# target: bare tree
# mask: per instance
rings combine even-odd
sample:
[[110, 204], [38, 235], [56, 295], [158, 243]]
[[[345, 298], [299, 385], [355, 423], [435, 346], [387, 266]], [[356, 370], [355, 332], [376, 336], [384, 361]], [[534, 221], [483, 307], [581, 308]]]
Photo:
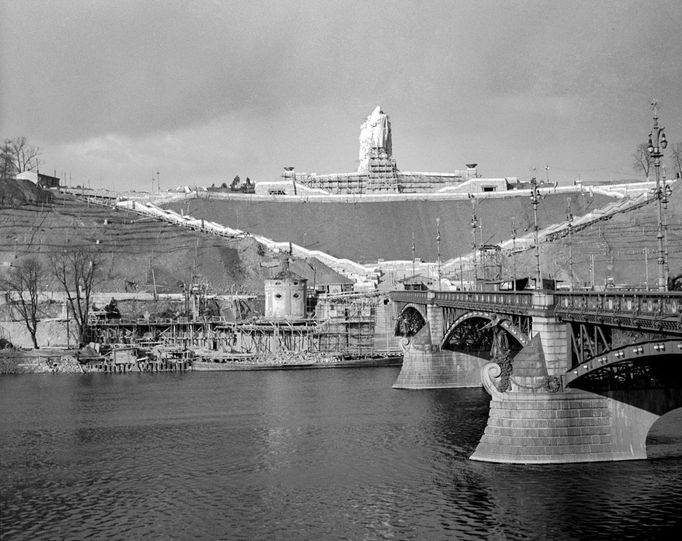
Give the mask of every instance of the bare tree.
[[10, 158], [11, 154], [11, 147], [9, 143], [9, 140], [5, 140], [0, 147], [0, 180], [6, 180], [12, 178], [16, 175], [16, 169], [13, 162]]
[[17, 174], [26, 171], [32, 171], [38, 168], [38, 158], [41, 153], [39, 148], [29, 144], [26, 137], [22, 136], [11, 139], [5, 139], [0, 149], [0, 172], [3, 180], [11, 178]]
[[79, 344], [84, 344], [87, 337], [88, 323], [93, 290], [99, 275], [101, 256], [99, 252], [81, 247], [74, 247], [50, 258], [54, 275], [64, 291], [76, 325], [78, 336]]
[[637, 172], [643, 172], [648, 181], [649, 179], [649, 173], [654, 161], [648, 151], [647, 144], [640, 143], [633, 154], [633, 169]]
[[2, 282], [9, 295], [13, 306], [18, 311], [30, 334], [35, 349], [39, 349], [36, 336], [39, 319], [39, 294], [41, 289], [40, 284], [44, 278], [45, 272], [44, 268], [39, 261], [33, 258], [26, 258], [10, 269], [7, 279]]
[[682, 143], [676, 143], [671, 146], [672, 151], [671, 155], [671, 159], [673, 164], [673, 171], [676, 178], [682, 178]]

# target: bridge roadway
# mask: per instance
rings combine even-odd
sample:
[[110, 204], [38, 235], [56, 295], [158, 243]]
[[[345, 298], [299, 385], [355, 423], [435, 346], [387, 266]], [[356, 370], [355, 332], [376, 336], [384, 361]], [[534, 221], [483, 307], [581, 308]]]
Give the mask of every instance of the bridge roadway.
[[[609, 323], [641, 329], [663, 330], [682, 335], [682, 292], [662, 292], [622, 290], [613, 290], [605, 292], [572, 292], [556, 291], [550, 292], [554, 302], [550, 305], [542, 306], [542, 312], [551, 312], [563, 321], [602, 323]], [[529, 314], [534, 310], [533, 291], [394, 291], [389, 295], [394, 302], [405, 304], [411, 303], [420, 305], [433, 304], [443, 307], [520, 314]]]
[[[472, 459], [499, 462], [548, 463], [646, 458], [646, 434], [657, 418], [682, 404], [682, 292], [626, 290], [568, 292], [543, 290], [539, 291], [393, 291], [390, 295], [398, 325], [406, 322], [403, 367], [394, 387], [415, 389], [483, 385], [492, 397], [488, 427]], [[500, 356], [495, 351], [495, 344], [510, 344], [517, 341]], [[482, 347], [469, 347], [477, 341]]]
[[[613, 339], [613, 329], [625, 330], [633, 342], [653, 342], [678, 338], [682, 339], [682, 292], [635, 291], [614, 290], [605, 292], [525, 291], [394, 291], [390, 295], [400, 313], [408, 307], [414, 307], [431, 326], [431, 339], [443, 347], [449, 334], [467, 312], [490, 318], [509, 318], [521, 337], [526, 336], [528, 340], [518, 339], [524, 347], [533, 335], [542, 334], [545, 347], [549, 354], [549, 373], [557, 376], [566, 372], [565, 379], [568, 384], [575, 378], [571, 369], [605, 353], [629, 345], [621, 339]], [[562, 326], [566, 333], [564, 360], [551, 353], [561, 354]], [[434, 307], [441, 309], [434, 315]], [[552, 327], [559, 332], [549, 332]]]

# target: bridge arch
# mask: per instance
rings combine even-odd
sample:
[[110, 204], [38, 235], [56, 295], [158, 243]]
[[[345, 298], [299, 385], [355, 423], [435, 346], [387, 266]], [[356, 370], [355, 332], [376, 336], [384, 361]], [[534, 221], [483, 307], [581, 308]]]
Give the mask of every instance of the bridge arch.
[[563, 375], [564, 386], [590, 391], [629, 404], [658, 415], [662, 415], [675, 409], [682, 407], [682, 340], [661, 340], [623, 346], [593, 357], [573, 368]]
[[403, 336], [410, 337], [415, 335], [426, 323], [427, 319], [425, 306], [408, 302], [401, 310], [396, 320], [394, 336]]
[[426, 310], [426, 306], [424, 305], [412, 303], [408, 303], [403, 306], [400, 312], [400, 316], [410, 310], [414, 310], [418, 312], [421, 316], [425, 322], [427, 318]]
[[[493, 327], [501, 327], [515, 342], [512, 346], [511, 350], [517, 352], [530, 342], [530, 338], [510, 321], [507, 317], [492, 312], [480, 311], [470, 311], [455, 319], [446, 331], [440, 345], [440, 349], [457, 349], [463, 346], [466, 341], [470, 346], [472, 342], [479, 342], [480, 345], [487, 346], [487, 341], [492, 339], [481, 336], [482, 332], [489, 328], [491, 336]], [[452, 341], [457, 341], [458, 345], [453, 346]]]

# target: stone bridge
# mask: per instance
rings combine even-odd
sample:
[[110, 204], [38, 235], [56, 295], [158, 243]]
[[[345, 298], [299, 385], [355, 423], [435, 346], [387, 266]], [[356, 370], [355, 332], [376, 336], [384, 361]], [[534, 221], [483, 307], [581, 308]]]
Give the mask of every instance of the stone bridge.
[[412, 389], [477, 386], [482, 384], [492, 396], [489, 424], [472, 459], [500, 462], [549, 463], [646, 458], [646, 437], [653, 423], [661, 416], [682, 405], [682, 293], [615, 291], [610, 292], [500, 291], [439, 292], [433, 291], [392, 291], [397, 334], [403, 335], [404, 363], [394, 387]]

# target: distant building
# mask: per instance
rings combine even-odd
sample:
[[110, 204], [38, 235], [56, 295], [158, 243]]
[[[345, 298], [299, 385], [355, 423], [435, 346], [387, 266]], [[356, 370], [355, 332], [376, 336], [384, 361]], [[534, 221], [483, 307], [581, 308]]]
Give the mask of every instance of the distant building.
[[416, 275], [406, 277], [398, 282], [402, 286], [404, 290], [422, 291], [429, 290], [433, 290], [438, 288], [438, 281], [423, 275], [416, 274]]
[[314, 257], [310, 257], [303, 260], [297, 259], [290, 262], [290, 269], [300, 275], [307, 279], [309, 287], [318, 293], [339, 294], [353, 291], [355, 282], [351, 279], [333, 270], [323, 263], [318, 259]]
[[60, 184], [60, 180], [58, 177], [52, 176], [37, 172], [29, 171], [25, 171], [16, 175], [14, 179], [21, 180], [27, 180], [44, 189], [50, 189], [59, 188]]

